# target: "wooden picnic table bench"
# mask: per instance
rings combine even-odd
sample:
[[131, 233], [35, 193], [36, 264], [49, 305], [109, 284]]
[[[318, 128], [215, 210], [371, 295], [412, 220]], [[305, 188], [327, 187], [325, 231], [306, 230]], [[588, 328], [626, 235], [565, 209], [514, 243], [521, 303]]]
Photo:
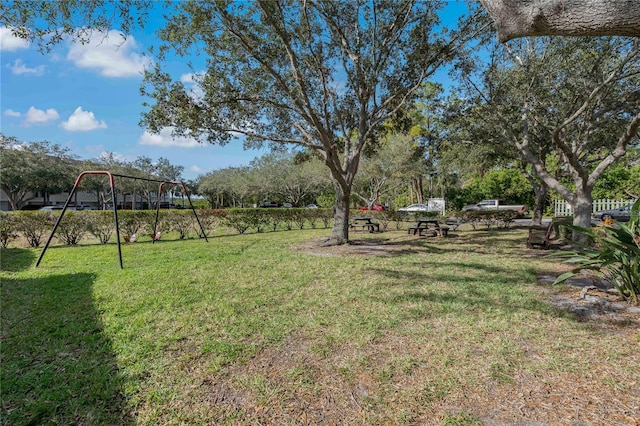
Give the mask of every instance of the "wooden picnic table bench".
[[462, 224], [464, 223], [463, 219], [456, 217], [448, 217], [445, 222], [447, 226], [451, 228], [454, 231]]
[[439, 236], [446, 237], [450, 228], [446, 225], [437, 225], [434, 229], [437, 233]]
[[363, 230], [368, 229], [370, 233], [376, 232], [380, 232], [380, 224], [372, 221], [372, 217], [354, 217], [352, 223], [350, 223], [350, 227], [353, 231], [359, 228]]
[[414, 233], [413, 235], [423, 236], [427, 236], [427, 232], [431, 232], [433, 235], [448, 236], [449, 226], [440, 224], [440, 222], [438, 219], [428, 218], [418, 218], [416, 224], [408, 227], [408, 234]]

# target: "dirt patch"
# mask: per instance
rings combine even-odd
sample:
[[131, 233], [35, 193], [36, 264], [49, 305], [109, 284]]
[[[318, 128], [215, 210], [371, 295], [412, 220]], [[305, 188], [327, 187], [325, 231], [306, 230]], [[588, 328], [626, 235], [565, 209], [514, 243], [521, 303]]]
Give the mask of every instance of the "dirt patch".
[[418, 253], [424, 250], [424, 243], [427, 238], [437, 238], [435, 237], [418, 238], [408, 235], [395, 235], [388, 237], [354, 238], [347, 244], [332, 246], [327, 246], [324, 244], [326, 240], [317, 240], [308, 242], [294, 246], [293, 249], [303, 253], [317, 256], [332, 257], [359, 256], [368, 256], [391, 257], [409, 254]]
[[620, 295], [609, 283], [592, 276], [577, 276], [569, 279], [566, 286], [553, 287], [548, 286], [556, 280], [556, 274], [545, 274], [538, 277], [538, 282], [545, 285], [543, 291], [551, 302], [559, 309], [575, 316], [578, 320], [607, 328], [613, 331], [617, 330], [622, 331], [629, 329], [640, 330], [640, 307], [632, 305], [623, 299]]

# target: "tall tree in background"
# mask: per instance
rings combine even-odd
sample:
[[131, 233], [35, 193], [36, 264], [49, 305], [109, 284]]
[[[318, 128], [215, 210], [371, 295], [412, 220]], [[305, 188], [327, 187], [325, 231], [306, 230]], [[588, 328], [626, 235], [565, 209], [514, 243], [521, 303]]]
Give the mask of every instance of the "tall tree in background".
[[47, 141], [27, 143], [20, 141], [13, 137], [8, 137], [0, 134], [0, 187], [6, 195], [12, 210], [19, 210], [24, 206], [28, 193], [42, 192], [46, 202], [49, 194], [57, 193], [70, 190], [78, 173], [78, 166], [74, 156], [70, 154], [69, 150], [56, 144], [52, 144]]
[[317, 1], [293, 2], [270, 0], [257, 0], [253, 2], [210, 1], [191, 1], [179, 4], [181, 10], [160, 34], [167, 44], [159, 50], [160, 56], [169, 49], [186, 56], [194, 52], [207, 56], [207, 70], [193, 70], [199, 90], [193, 91], [158, 68], [147, 76], [143, 93], [152, 98], [151, 109], [144, 116], [144, 124], [155, 132], [171, 125], [177, 134], [192, 136], [212, 143], [225, 144], [238, 134], [246, 136], [246, 146], [258, 146], [267, 143], [295, 145], [316, 151], [330, 170], [336, 195], [334, 225], [328, 244], [342, 244], [348, 241], [348, 210], [352, 184], [358, 170], [361, 155], [366, 146], [376, 140], [381, 124], [396, 112], [426, 78], [451, 59], [471, 35], [470, 22], [458, 31], [443, 31], [436, 14], [443, 1]]
[[[533, 189], [536, 194], [532, 218], [532, 224], [541, 224], [544, 208], [548, 202], [548, 188], [519, 156], [516, 148], [502, 137], [502, 130], [496, 127], [485, 105], [476, 106], [470, 106], [467, 99], [461, 99], [455, 94], [449, 98], [445, 115], [445, 121], [448, 132], [439, 154], [441, 169], [456, 173], [460, 178], [463, 189], [472, 199], [466, 200], [465, 205], [483, 198], [509, 198], [502, 194], [482, 194], [470, 187], [471, 182], [476, 182], [478, 178], [482, 179], [488, 173], [495, 169], [510, 170], [516, 169], [523, 173], [528, 181], [527, 189]], [[478, 95], [479, 87], [467, 81], [467, 88], [470, 92], [472, 97]], [[517, 200], [510, 200], [511, 203], [522, 203], [530, 205], [530, 199], [523, 200], [520, 196]], [[536, 145], [548, 150], [550, 143]]]
[[422, 151], [419, 147], [416, 138], [406, 135], [390, 134], [381, 141], [379, 149], [363, 159], [360, 172], [354, 183], [353, 193], [367, 205], [369, 209], [384, 195], [403, 185], [409, 180], [413, 180], [417, 176], [421, 176], [425, 170], [421, 155]]
[[331, 184], [327, 169], [318, 159], [312, 156], [277, 152], [263, 156], [252, 161], [251, 165], [262, 178], [260, 181], [262, 194], [274, 199], [274, 201], [287, 202], [291, 203], [295, 206], [300, 206], [306, 200], [312, 202], [315, 196], [325, 191]]
[[[638, 130], [640, 121], [640, 40], [620, 38], [556, 38], [552, 39], [521, 40], [505, 46], [495, 46], [490, 63], [480, 71], [479, 78], [466, 78], [469, 107], [461, 113], [473, 117], [491, 132], [491, 142], [498, 140], [514, 148], [522, 160], [528, 164], [542, 182], [555, 191], [573, 207], [574, 225], [589, 227], [592, 202], [592, 190], [597, 180], [607, 168], [623, 157], [628, 146], [638, 145]], [[556, 155], [561, 168], [555, 172], [547, 166], [547, 155]], [[565, 185], [560, 176], [570, 177], [571, 185]]]
[[234, 206], [232, 207], [248, 207], [247, 203], [258, 201], [254, 198], [259, 191], [259, 183], [261, 178], [256, 171], [250, 167], [245, 166], [243, 167], [231, 167], [214, 171], [206, 174], [200, 177], [198, 188], [198, 192], [208, 197], [212, 207]]
[[[403, 108], [390, 120], [385, 125], [385, 130], [390, 134], [405, 134], [410, 136], [418, 142], [418, 146], [415, 152], [415, 162], [421, 164], [422, 169], [406, 177], [410, 193], [411, 191], [410, 202], [424, 203], [424, 196], [432, 197], [434, 188], [434, 181], [436, 176], [441, 176], [438, 170], [437, 157], [439, 146], [443, 139], [441, 121], [443, 109], [441, 96], [444, 90], [439, 83], [426, 82], [415, 92], [412, 103]], [[428, 177], [429, 192], [424, 190], [425, 177]]]

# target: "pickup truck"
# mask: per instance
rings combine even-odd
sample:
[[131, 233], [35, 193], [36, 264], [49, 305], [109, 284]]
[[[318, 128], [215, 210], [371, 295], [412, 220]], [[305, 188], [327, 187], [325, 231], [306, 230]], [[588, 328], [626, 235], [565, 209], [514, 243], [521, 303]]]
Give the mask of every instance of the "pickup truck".
[[487, 210], [512, 210], [517, 212], [520, 217], [524, 216], [527, 212], [527, 206], [523, 205], [507, 205], [503, 204], [502, 200], [492, 199], [488, 200], [482, 200], [480, 203], [464, 206], [461, 211]]

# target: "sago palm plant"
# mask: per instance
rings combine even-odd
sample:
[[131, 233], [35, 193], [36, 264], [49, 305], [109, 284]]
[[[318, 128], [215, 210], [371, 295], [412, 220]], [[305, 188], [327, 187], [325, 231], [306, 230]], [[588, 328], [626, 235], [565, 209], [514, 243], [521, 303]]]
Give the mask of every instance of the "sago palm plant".
[[587, 236], [595, 243], [593, 247], [585, 247], [575, 252], [559, 254], [561, 256], [571, 256], [565, 262], [577, 265], [571, 272], [564, 273], [557, 278], [554, 284], [562, 282], [584, 270], [590, 271], [611, 283], [625, 300], [638, 304], [640, 293], [640, 198], [632, 206], [630, 219], [627, 224], [614, 222], [608, 219], [602, 227], [588, 229], [574, 226], [568, 227]]

